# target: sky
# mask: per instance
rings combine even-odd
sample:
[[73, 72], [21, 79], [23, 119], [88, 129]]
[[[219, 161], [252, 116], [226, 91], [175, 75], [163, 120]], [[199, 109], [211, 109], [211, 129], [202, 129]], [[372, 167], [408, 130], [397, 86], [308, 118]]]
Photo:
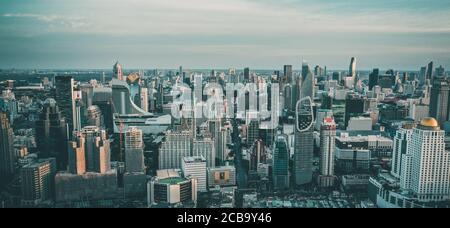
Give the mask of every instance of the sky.
[[80, 69], [110, 69], [117, 60], [126, 68], [143, 69], [184, 67], [194, 69], [220, 69], [249, 67], [255, 69], [281, 69], [283, 65], [290, 64], [299, 69], [303, 60], [313, 65], [326, 66], [330, 69], [347, 69], [352, 56], [357, 58], [358, 69], [370, 69], [374, 68], [406, 70], [416, 70], [433, 60], [435, 64], [450, 68], [450, 1], [445, 0], [288, 0], [59, 0], [0, 0], [0, 68], [55, 69], [61, 68]]

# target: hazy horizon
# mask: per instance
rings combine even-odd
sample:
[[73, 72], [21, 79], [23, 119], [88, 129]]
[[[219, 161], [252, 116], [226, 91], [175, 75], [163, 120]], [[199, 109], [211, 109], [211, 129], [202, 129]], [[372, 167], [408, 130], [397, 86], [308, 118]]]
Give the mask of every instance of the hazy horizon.
[[301, 0], [144, 0], [99, 0], [95, 1], [83, 0], [43, 0], [38, 2], [29, 0], [16, 1], [4, 0], [0, 4], [0, 69], [110, 69], [116, 60], [122, 63], [125, 69], [176, 69], [180, 64], [186, 68], [209, 69], [248, 68], [255, 69], [279, 69], [288, 64], [300, 69], [302, 58], [312, 65], [326, 66], [330, 69], [346, 69], [352, 56], [357, 58], [358, 70], [384, 69], [416, 70], [433, 60], [436, 66], [450, 67], [450, 2], [445, 0], [422, 1], [418, 0], [376, 1], [362, 0], [336, 1], [326, 0], [311, 1]]

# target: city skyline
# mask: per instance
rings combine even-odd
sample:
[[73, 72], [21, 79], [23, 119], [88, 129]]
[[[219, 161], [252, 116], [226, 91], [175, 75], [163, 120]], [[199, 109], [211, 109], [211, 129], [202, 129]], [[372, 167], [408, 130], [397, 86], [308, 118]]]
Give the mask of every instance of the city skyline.
[[125, 63], [126, 68], [175, 68], [179, 65], [202, 69], [235, 67], [239, 69], [247, 66], [253, 69], [275, 69], [285, 64], [292, 64], [297, 70], [302, 58], [312, 65], [326, 65], [330, 69], [346, 69], [347, 59], [353, 56], [358, 60], [358, 69], [380, 68], [385, 69], [417, 70], [421, 66], [432, 60], [446, 68], [450, 59], [450, 26], [444, 22], [450, 20], [450, 3], [438, 0], [425, 2], [421, 1], [357, 1], [335, 2], [326, 0], [316, 1], [290, 0], [277, 1], [233, 0], [224, 2], [216, 0], [166, 1], [148, 1], [136, 0], [124, 2], [119, 0], [107, 1], [65, 1], [43, 0], [39, 4], [32, 1], [4, 1], [0, 10], [0, 49], [0, 68], [53, 69], [59, 68], [82, 69], [108, 69], [114, 59]]

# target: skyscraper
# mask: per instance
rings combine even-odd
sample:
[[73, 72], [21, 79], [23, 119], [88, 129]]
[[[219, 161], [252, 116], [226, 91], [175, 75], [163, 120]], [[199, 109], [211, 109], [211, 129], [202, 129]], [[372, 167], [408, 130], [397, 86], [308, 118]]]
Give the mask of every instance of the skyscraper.
[[113, 78], [115, 78], [119, 80], [123, 81], [126, 79], [123, 77], [122, 66], [119, 62], [116, 62], [113, 67], [113, 71], [114, 75]]
[[281, 134], [276, 136], [275, 142], [273, 146], [273, 168], [272, 172], [273, 176], [273, 181], [274, 189], [285, 189], [289, 188], [289, 160], [290, 154], [286, 136]]
[[249, 68], [245, 68], [244, 71], [244, 80], [247, 84], [250, 80], [250, 69]]
[[425, 118], [414, 131], [412, 134], [411, 141], [408, 147], [412, 156], [412, 164], [411, 189], [417, 197], [419, 201], [423, 202], [448, 200], [450, 195], [450, 153], [445, 150], [445, 144], [444, 142], [445, 132], [441, 130], [437, 121], [432, 118]]
[[449, 121], [449, 111], [450, 105], [449, 107], [450, 97], [449, 99], [450, 93], [450, 86], [447, 81], [435, 80], [433, 85], [431, 89], [430, 110], [430, 117], [434, 118], [443, 126], [445, 122]]
[[357, 58], [353, 57], [352, 56], [349, 68], [349, 76], [353, 77], [351, 78], [356, 78], [356, 59]]
[[396, 134], [394, 138], [394, 144], [392, 160], [392, 165], [391, 174], [399, 179], [402, 174], [404, 160], [407, 159], [407, 152], [408, 142], [410, 142], [413, 131], [414, 124], [405, 124], [401, 129], [397, 130]]
[[254, 142], [259, 139], [259, 135], [260, 123], [258, 119], [251, 119], [248, 125], [247, 134], [247, 145], [249, 146], [253, 145]]
[[101, 109], [96, 105], [92, 105], [87, 108], [87, 121], [86, 119], [87, 126], [91, 126], [102, 127], [104, 126], [104, 121]]
[[294, 161], [294, 169], [295, 185], [301, 185], [306, 184], [312, 181], [313, 166], [312, 168], [313, 158], [314, 128], [313, 126], [314, 120], [312, 104], [312, 101], [310, 97], [306, 97], [297, 102], [296, 108], [296, 113], [295, 136], [295, 142]]
[[284, 65], [284, 77], [283, 84], [286, 83], [292, 83], [293, 77], [293, 70], [292, 65]]
[[14, 161], [15, 159], [13, 143], [13, 130], [10, 126], [10, 124], [8, 119], [8, 115], [4, 112], [0, 112], [0, 186], [2, 186], [13, 176], [14, 172]]
[[432, 60], [427, 66], [426, 71], [426, 80], [431, 80], [431, 84], [432, 83], [434, 67], [434, 64]]
[[357, 117], [364, 113], [365, 103], [365, 98], [360, 95], [356, 94], [352, 93], [354, 94], [350, 94], [346, 97], [345, 104], [345, 128], [349, 127], [348, 126], [349, 121], [351, 117]]
[[[303, 63], [302, 67], [302, 71], [300, 87], [300, 91], [296, 93], [295, 100], [296, 98], [295, 102], [296, 102], [301, 99], [308, 97], [312, 99], [314, 98], [314, 76], [308, 64], [307, 63]], [[298, 103], [294, 103], [295, 104], [294, 106]]]
[[216, 146], [220, 146], [214, 142], [216, 141], [209, 138], [198, 138], [200, 139], [195, 139], [193, 142], [193, 150], [192, 155], [198, 157], [202, 157], [206, 159], [207, 168], [208, 167], [215, 167], [216, 151]]
[[55, 99], [59, 108], [63, 115], [67, 124], [68, 124], [68, 128], [69, 132], [72, 132], [74, 123], [73, 124], [74, 117], [73, 117], [75, 110], [75, 100], [73, 99], [74, 85], [74, 81], [72, 76], [56, 76], [55, 79], [55, 86], [56, 88]]
[[102, 174], [107, 172], [111, 169], [110, 160], [110, 143], [107, 137], [106, 131], [93, 126], [89, 126], [84, 128], [80, 131], [74, 132], [73, 140], [69, 142], [69, 172], [75, 174], [81, 175], [87, 172], [100, 173]]
[[50, 159], [42, 159], [22, 167], [20, 172], [21, 180], [22, 204], [24, 206], [33, 206], [43, 201], [51, 199], [53, 195], [54, 181], [56, 170], [56, 166], [54, 158]]
[[67, 170], [68, 158], [68, 152], [67, 148], [68, 138], [68, 131], [66, 121], [54, 99], [48, 98], [44, 103], [43, 110], [38, 119], [35, 123], [36, 139], [37, 147], [40, 153], [40, 157], [45, 158], [49, 158], [51, 157], [56, 158], [56, 165], [57, 170]]
[[336, 129], [336, 125], [332, 116], [324, 119], [321, 126], [320, 137], [320, 175], [318, 180], [319, 186], [324, 187], [333, 187], [336, 177], [334, 175], [335, 143]]
[[207, 190], [207, 171], [206, 160], [204, 157], [200, 156], [196, 156], [192, 157], [184, 157], [183, 159], [181, 168], [183, 173], [185, 177], [191, 177], [197, 179], [197, 190], [200, 192], [206, 192]]
[[374, 86], [378, 85], [379, 71], [379, 69], [375, 68], [377, 69], [373, 69], [372, 73], [370, 73], [369, 78], [369, 90], [372, 90]]
[[133, 173], [140, 173], [145, 172], [144, 156], [143, 151], [144, 147], [142, 135], [142, 131], [134, 126], [125, 132], [125, 168], [126, 172]]
[[191, 147], [192, 139], [191, 132], [187, 131], [177, 132], [173, 132], [169, 131], [166, 135], [165, 140], [161, 145], [159, 149], [159, 169], [180, 169], [181, 167], [182, 158], [185, 157], [191, 156]]

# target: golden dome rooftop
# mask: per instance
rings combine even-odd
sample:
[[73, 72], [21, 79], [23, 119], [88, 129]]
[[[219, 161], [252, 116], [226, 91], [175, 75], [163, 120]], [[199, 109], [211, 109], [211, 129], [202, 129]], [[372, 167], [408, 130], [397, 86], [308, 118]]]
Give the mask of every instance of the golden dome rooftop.
[[425, 118], [421, 121], [420, 125], [427, 127], [439, 127], [438, 121], [436, 119], [432, 118], [428, 117], [430, 118]]
[[424, 118], [420, 123], [418, 127], [419, 129], [428, 130], [440, 130], [440, 127], [438, 122], [435, 118], [427, 117], [429, 118]]

